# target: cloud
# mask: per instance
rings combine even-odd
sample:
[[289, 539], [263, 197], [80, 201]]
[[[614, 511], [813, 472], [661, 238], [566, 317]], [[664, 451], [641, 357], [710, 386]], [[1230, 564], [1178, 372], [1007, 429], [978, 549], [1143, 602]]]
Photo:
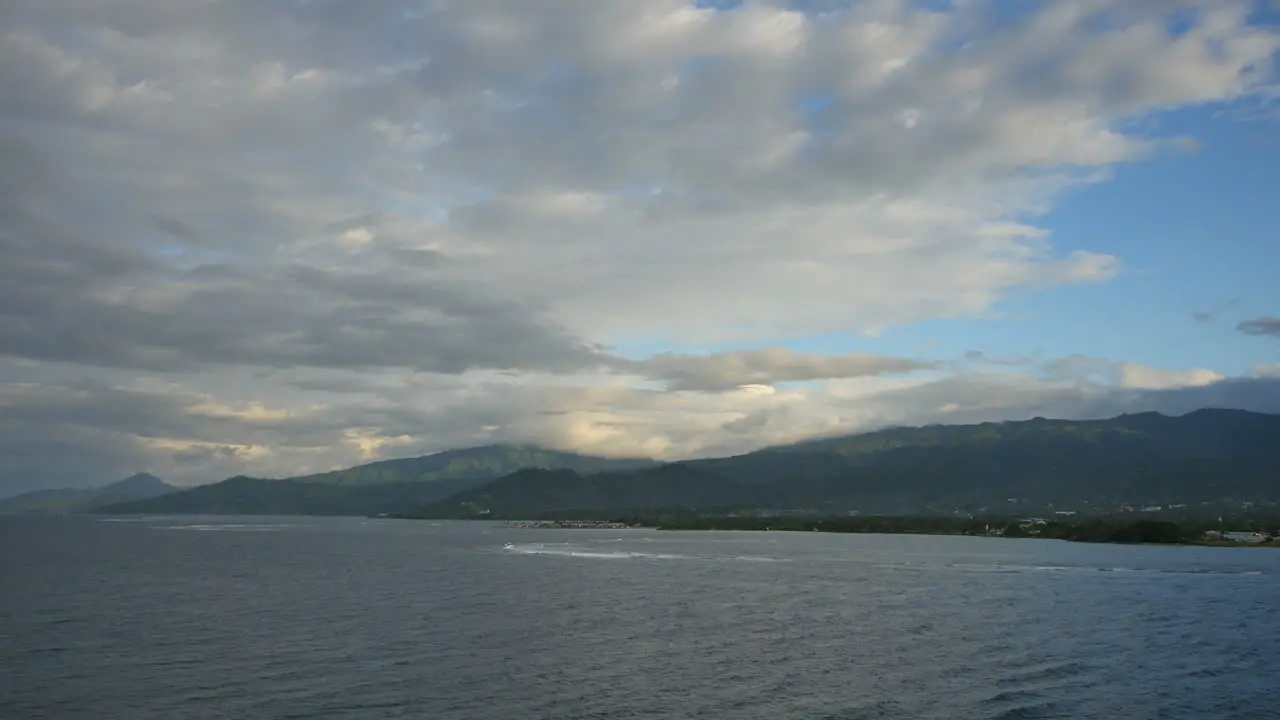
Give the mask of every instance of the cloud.
[[1201, 387], [1224, 381], [1226, 377], [1210, 369], [1200, 368], [1185, 370], [1172, 370], [1149, 367], [1134, 363], [1121, 363], [1118, 368], [1120, 375], [1120, 387], [1128, 389], [1139, 389], [1154, 390]]
[[1224, 312], [1235, 307], [1239, 302], [1239, 298], [1233, 298], [1228, 300], [1216, 303], [1204, 309], [1192, 312], [1192, 318], [1197, 322], [1203, 324], [1213, 322], [1220, 315]]
[[[1174, 369], [1152, 367], [1137, 363], [1111, 360], [1077, 354], [1048, 361], [1042, 364], [1044, 374], [1051, 379], [1099, 384], [1123, 390], [1167, 390], [1211, 385], [1226, 380], [1226, 376], [1206, 368]], [[1024, 362], [1023, 367], [1029, 366], [1030, 362]]]
[[[207, 395], [177, 392], [165, 385], [114, 386], [89, 384], [59, 389], [24, 384], [0, 386], [0, 450], [12, 459], [0, 473], [0, 487], [15, 491], [29, 487], [107, 482], [141, 467], [178, 482], [206, 482], [241, 473], [282, 476], [495, 442], [530, 442], [561, 449], [618, 456], [642, 455], [670, 459], [732, 454], [817, 436], [853, 433], [887, 426], [1031, 419], [1035, 417], [1096, 418], [1151, 409], [1177, 415], [1203, 407], [1229, 407], [1280, 413], [1280, 378], [1262, 370], [1247, 378], [1214, 378], [1203, 371], [1162, 370], [1125, 363], [1109, 377], [1056, 376], [1043, 371], [1052, 361], [1021, 366], [973, 367], [957, 372], [897, 376], [865, 375], [782, 388], [754, 385], [715, 392], [643, 389], [602, 377], [569, 379], [535, 375], [436, 379], [417, 385], [380, 385], [374, 378], [358, 394], [349, 388], [326, 396], [326, 404], [316, 406], [313, 391], [283, 392], [279, 377], [262, 379], [271, 400], [217, 400]], [[264, 394], [248, 387], [244, 395]]]
[[802, 381], [902, 373], [931, 368], [933, 364], [910, 359], [876, 356], [865, 353], [855, 353], [838, 356], [796, 353], [782, 347], [769, 347], [761, 349], [725, 352], [700, 356], [665, 353], [629, 365], [638, 373], [649, 379], [663, 382], [669, 390], [725, 391], [751, 385], [771, 385], [781, 382]]
[[[459, 373], [471, 367], [584, 368], [600, 361], [595, 350], [539, 315], [531, 304], [504, 298], [474, 284], [433, 276], [429, 268], [384, 264], [355, 271], [282, 260], [266, 266], [205, 262], [184, 266], [166, 258], [163, 251], [152, 253], [93, 234], [63, 231], [61, 210], [41, 207], [32, 197], [56, 196], [57, 172], [27, 147], [0, 144], [12, 180], [0, 186], [0, 210], [11, 223], [0, 236], [0, 252], [12, 260], [0, 268], [0, 330], [7, 354], [18, 357], [150, 370], [174, 370], [201, 364], [345, 367], [397, 366]], [[196, 237], [177, 221], [146, 218], [173, 238]]]
[[[49, 164], [32, 193], [59, 203], [28, 202], [10, 212], [11, 245], [44, 246], [56, 223], [65, 251], [107, 246], [129, 264], [111, 275], [83, 262], [60, 272], [61, 322], [92, 327], [110, 321], [113, 335], [128, 338], [137, 304], [115, 296], [170, 291], [203, 264], [256, 270], [243, 281], [269, 289], [281, 261], [337, 272], [382, 273], [412, 247], [468, 260], [449, 268], [447, 279], [532, 305], [573, 336], [608, 342], [635, 333], [681, 339], [762, 339], [790, 332], [869, 331], [918, 319], [984, 313], [1009, 289], [1104, 280], [1119, 271], [1119, 260], [1097, 251], [1056, 256], [1041, 230], [1015, 219], [1037, 210], [1056, 189], [1092, 177], [1086, 170], [1138, 158], [1159, 145], [1116, 129], [1120, 120], [1173, 105], [1232, 99], [1250, 91], [1253, 68], [1276, 49], [1275, 35], [1246, 24], [1229, 3], [1206, 6], [1190, 29], [1174, 39], [1157, 4], [1071, 3], [1030, 16], [1012, 30], [964, 5], [948, 14], [873, 3], [818, 17], [761, 5], [719, 11], [666, 0], [655, 5], [545, 3], [532, 13], [484, 1], [417, 11], [393, 2], [338, 13], [307, 5], [284, 11], [217, 5], [182, 14], [137, 1], [113, 6], [19, 2], [4, 44], [7, 135]], [[279, 313], [287, 327], [314, 319], [289, 317], [295, 302], [332, 314], [312, 297], [271, 295], [240, 312], [235, 338], [217, 338], [218, 362], [254, 361], [225, 347], [278, 343], [276, 323], [242, 321]], [[77, 351], [32, 347], [31, 356], [140, 362], [90, 345]], [[185, 337], [140, 338], [150, 355], [184, 354]], [[244, 284], [210, 288], [194, 301], [213, 309]], [[413, 321], [377, 307], [389, 334], [404, 335]], [[166, 238], [147, 232], [162, 206]], [[93, 209], [52, 221], [72, 201]], [[413, 282], [430, 285], [432, 269], [413, 267]], [[888, 121], [909, 110], [914, 128]], [[949, 44], [956, 32], [972, 41], [960, 50]], [[200, 238], [173, 231], [200, 227]]]
[[1265, 316], [1241, 322], [1237, 327], [1240, 332], [1250, 335], [1280, 337], [1280, 318]]
[[1270, 364], [1260, 364], [1251, 369], [1250, 375], [1255, 378], [1280, 378], [1280, 363], [1272, 363]]
[[[0, 486], [97, 482], [141, 468], [189, 482], [232, 472], [285, 474], [378, 456], [505, 439], [676, 457], [912, 418], [978, 417], [966, 393], [987, 380], [959, 361], [879, 356], [870, 335], [916, 322], [994, 315], [1010, 294], [1109, 281], [1125, 268], [1106, 246], [1062, 250], [1039, 221], [1065, 191], [1107, 181], [1114, 167], [1185, 148], [1187, 138], [1159, 136], [1144, 119], [1171, 109], [1259, 100], [1273, 91], [1267, 68], [1280, 43], [1274, 28], [1249, 22], [1247, 1], [1187, 2], [1189, 23], [1172, 32], [1169, 3], [1097, 0], [1042, 3], [1010, 20], [983, 3], [852, 3], [813, 12], [761, 2], [718, 8], [681, 0], [564, 2], [206, 3], [182, 7], [153, 0], [10, 0], [0, 34], [0, 375], [6, 391], [0, 413], [19, 458]], [[1119, 358], [1084, 377], [1055, 377], [1038, 365], [1033, 404], [1085, 411], [1052, 399], [1060, 382], [1138, 400], [1231, 385], [1208, 370], [1125, 370]], [[839, 336], [864, 352], [829, 357], [786, 349], [805, 336]], [[658, 347], [653, 358], [623, 359], [610, 347]], [[910, 410], [931, 393], [950, 411]], [[1018, 361], [996, 375], [1020, 388]]]

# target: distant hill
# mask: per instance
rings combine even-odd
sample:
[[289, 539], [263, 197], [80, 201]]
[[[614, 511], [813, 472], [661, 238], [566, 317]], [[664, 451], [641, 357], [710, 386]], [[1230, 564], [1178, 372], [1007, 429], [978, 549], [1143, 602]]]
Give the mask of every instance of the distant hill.
[[436, 517], [528, 518], [577, 512], [594, 513], [680, 509], [761, 508], [898, 514], [957, 511], [1042, 512], [1049, 507], [1083, 509], [1104, 506], [1232, 501], [1280, 502], [1280, 416], [1225, 410], [1204, 410], [1177, 417], [1143, 413], [1089, 421], [1045, 420], [893, 429], [769, 448], [739, 456], [663, 464], [645, 460], [601, 458], [523, 446], [489, 446], [368, 464], [340, 471], [279, 480], [240, 477], [158, 497], [97, 507], [101, 512], [367, 515], [389, 513]]
[[652, 460], [631, 458], [608, 458], [548, 450], [528, 445], [492, 445], [443, 452], [420, 457], [379, 461], [342, 470], [291, 478], [298, 482], [353, 486], [411, 482], [436, 482], [444, 480], [493, 479], [525, 469], [566, 469], [581, 473], [590, 473], [650, 467], [659, 464]]
[[380, 461], [343, 470], [286, 479], [235, 478], [152, 499], [124, 502], [102, 507], [101, 512], [125, 514], [241, 514], [370, 515], [420, 507], [523, 469], [567, 469], [586, 473], [655, 467], [655, 461], [640, 459], [614, 459], [545, 450], [528, 446], [485, 446], [414, 458]]
[[895, 514], [962, 509], [1015, 512], [1061, 508], [1117, 507], [1122, 503], [1195, 503], [1230, 500], [1280, 502], [1280, 416], [1225, 410], [1204, 410], [1175, 418], [1148, 412], [1090, 421], [1045, 420], [894, 429], [770, 448], [735, 457], [677, 463], [659, 468], [584, 477], [576, 473], [522, 474], [491, 483], [419, 509], [413, 514], [432, 517], [538, 517], [574, 511], [744, 507]]
[[421, 506], [470, 487], [477, 480], [443, 481], [436, 483], [406, 482], [351, 486], [345, 486], [288, 479], [278, 480], [237, 476], [218, 483], [199, 486], [166, 496], [102, 506], [98, 512], [114, 514], [349, 515], [361, 516], [389, 512], [400, 508]]
[[159, 497], [179, 490], [148, 473], [140, 473], [108, 485], [95, 488], [67, 488], [32, 491], [0, 501], [0, 514], [60, 514], [92, 512], [102, 507], [122, 502]]
[[857, 435], [816, 440], [772, 448], [756, 453], [829, 454], [849, 458], [880, 458], [896, 450], [976, 448], [1019, 445], [1029, 448], [1049, 449], [1053, 447], [1090, 448], [1141, 448], [1156, 455], [1215, 457], [1275, 457], [1276, 451], [1259, 444], [1274, 437], [1280, 430], [1280, 416], [1237, 410], [1204, 409], [1180, 416], [1169, 416], [1154, 412], [1121, 415], [1110, 419], [1079, 421], [1037, 418], [1025, 421], [963, 425], [933, 425], [921, 427], [895, 428]]
[[570, 470], [525, 470], [456, 494], [419, 510], [415, 515], [439, 518], [470, 518], [488, 516], [500, 519], [529, 519], [568, 510], [589, 512], [666, 510], [692, 508], [729, 508], [746, 506], [759, 499], [760, 493], [730, 478], [706, 472], [685, 464], [669, 464], [647, 470], [583, 475]]

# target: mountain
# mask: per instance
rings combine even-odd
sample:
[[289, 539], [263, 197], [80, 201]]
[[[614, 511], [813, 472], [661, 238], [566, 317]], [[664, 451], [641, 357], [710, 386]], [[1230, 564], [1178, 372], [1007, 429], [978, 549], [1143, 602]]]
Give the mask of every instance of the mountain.
[[1143, 413], [1089, 421], [1046, 420], [890, 429], [768, 448], [739, 456], [663, 464], [637, 459], [611, 459], [518, 446], [488, 446], [368, 464], [340, 471], [278, 480], [241, 477], [157, 497], [99, 507], [101, 512], [365, 515], [395, 513], [437, 517], [539, 517], [558, 514], [677, 509], [769, 508], [840, 512], [852, 510], [896, 514], [957, 509], [1041, 512], [1048, 508], [1118, 507], [1121, 503], [1194, 503], [1227, 500], [1273, 502], [1280, 500], [1280, 416], [1228, 410], [1204, 410], [1177, 417]]
[[96, 488], [65, 488], [34, 491], [0, 500], [0, 514], [27, 514], [31, 513], [56, 514], [92, 512], [102, 507], [122, 502], [154, 498], [175, 492], [179, 489], [147, 473], [139, 473], [114, 483]]
[[113, 514], [206, 514], [267, 515], [371, 515], [388, 512], [399, 508], [421, 506], [469, 487], [477, 481], [404, 482], [349, 486], [300, 481], [291, 479], [277, 480], [237, 476], [218, 483], [200, 486], [161, 497], [104, 506], [98, 511]]
[[458, 493], [427, 507], [416, 515], [443, 518], [464, 518], [488, 516], [507, 519], [525, 519], [568, 510], [579, 512], [647, 511], [698, 508], [732, 508], [745, 505], [758, 495], [742, 484], [730, 478], [706, 472], [685, 464], [669, 464], [646, 470], [583, 475], [570, 470], [524, 470], [475, 488]]
[[170, 485], [155, 476], [148, 473], [137, 473], [115, 483], [102, 487], [98, 491], [103, 497], [124, 496], [137, 498], [156, 497], [178, 490], [176, 486]]
[[427, 456], [375, 462], [343, 470], [284, 479], [261, 479], [241, 476], [161, 497], [115, 504], [101, 508], [101, 512], [124, 514], [265, 514], [294, 515], [373, 515], [426, 505], [524, 469], [562, 469], [586, 473], [655, 467], [655, 461], [631, 458], [615, 459], [546, 450], [528, 446], [486, 446], [445, 452]]
[[577, 473], [519, 474], [464, 492], [411, 513], [431, 517], [541, 517], [559, 513], [744, 507], [839, 512], [854, 510], [893, 514], [961, 509], [1009, 512], [1043, 511], [1049, 508], [1117, 508], [1122, 504], [1183, 504], [1233, 500], [1267, 502], [1280, 501], [1280, 416], [1228, 410], [1204, 410], [1177, 417], [1143, 413], [1089, 421], [1045, 420], [892, 429], [770, 448], [734, 457], [692, 461], [623, 473], [583, 476]]
[[584, 473], [651, 467], [659, 464], [652, 460], [632, 458], [608, 458], [555, 451], [524, 445], [494, 445], [457, 450], [452, 450], [420, 457], [380, 461], [341, 470], [292, 478], [296, 482], [354, 486], [412, 482], [436, 482], [446, 480], [493, 479], [525, 469], [566, 469]]

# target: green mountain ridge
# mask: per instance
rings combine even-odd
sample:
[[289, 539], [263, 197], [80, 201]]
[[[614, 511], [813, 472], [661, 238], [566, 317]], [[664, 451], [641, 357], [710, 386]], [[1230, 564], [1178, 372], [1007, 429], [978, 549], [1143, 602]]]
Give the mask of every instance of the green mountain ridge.
[[147, 473], [139, 473], [114, 483], [96, 488], [64, 488], [33, 491], [0, 500], [0, 514], [64, 514], [93, 512], [103, 507], [124, 502], [160, 497], [180, 490]]
[[492, 517], [531, 518], [562, 514], [673, 509], [694, 510], [743, 508], [903, 514], [971, 509], [1113, 508], [1123, 504], [1280, 500], [1280, 416], [1230, 410], [1202, 410], [1176, 417], [1147, 412], [1086, 421], [1035, 419], [1011, 422], [895, 428], [766, 448], [737, 456], [667, 463], [636, 459], [610, 459], [522, 446], [489, 446], [367, 464], [340, 471], [276, 480], [240, 477], [160, 497], [105, 506], [100, 512], [371, 515], [384, 514], [448, 518]]
[[109, 514], [295, 515], [362, 516], [385, 513], [395, 509], [425, 505], [487, 481], [483, 479], [447, 480], [432, 483], [411, 481], [352, 486], [307, 482], [290, 479], [276, 480], [237, 476], [218, 483], [199, 486], [165, 496], [102, 506], [97, 512]]
[[[647, 511], [659, 509], [765, 508], [830, 512], [862, 511], [895, 514], [986, 509], [1044, 511], [1052, 507], [1084, 509], [1146, 503], [1199, 503], [1231, 500], [1280, 501], [1280, 416], [1236, 411], [1204, 410], [1177, 417], [1143, 413], [1102, 420], [1075, 421], [1035, 419], [1015, 422], [900, 428], [768, 448], [738, 456], [673, 464], [703, 479], [674, 489], [652, 470], [603, 476], [542, 478], [537, 488], [514, 482], [494, 483], [416, 510], [414, 516], [535, 518], [584, 511]], [[644, 487], [654, 487], [653, 500], [646, 500]]]
[[[769, 448], [758, 452], [811, 453], [831, 453], [849, 457], [872, 455], [903, 448], [948, 447], [1015, 440], [1073, 439], [1083, 443], [1097, 443], [1117, 440], [1147, 442], [1153, 447], [1177, 451], [1190, 445], [1208, 451], [1247, 452], [1257, 433], [1275, 432], [1280, 423], [1280, 416], [1236, 410], [1202, 409], [1180, 416], [1169, 416], [1154, 412], [1127, 414], [1100, 420], [1052, 420], [1039, 417], [1024, 421], [990, 422], [968, 425], [929, 425], [921, 427], [895, 427], [858, 435], [812, 440], [788, 446]], [[1275, 418], [1271, 423], [1263, 418]]]
[[167, 496], [113, 504], [100, 508], [100, 512], [118, 514], [199, 514], [370, 515], [402, 511], [407, 508], [420, 507], [524, 469], [564, 469], [587, 473], [648, 468], [658, 465], [656, 461], [633, 458], [607, 458], [548, 450], [526, 445], [511, 446], [493, 445], [442, 452], [427, 456], [379, 461], [337, 471], [280, 479], [236, 477], [216, 483], [198, 486]]
[[366, 485], [407, 482], [432, 482], [451, 480], [500, 477], [523, 469], [566, 469], [588, 473], [612, 470], [650, 467], [659, 464], [652, 460], [636, 458], [608, 458], [549, 450], [527, 445], [491, 445], [442, 452], [426, 456], [380, 461], [345, 469], [287, 479], [298, 482], [343, 485]]
[[462, 518], [486, 516], [504, 519], [527, 519], [558, 511], [593, 512], [662, 510], [701, 507], [734, 507], [744, 500], [741, 485], [731, 479], [697, 469], [687, 464], [667, 464], [649, 470], [582, 475], [571, 470], [524, 470], [475, 488], [453, 495], [419, 512], [425, 516], [444, 518]]

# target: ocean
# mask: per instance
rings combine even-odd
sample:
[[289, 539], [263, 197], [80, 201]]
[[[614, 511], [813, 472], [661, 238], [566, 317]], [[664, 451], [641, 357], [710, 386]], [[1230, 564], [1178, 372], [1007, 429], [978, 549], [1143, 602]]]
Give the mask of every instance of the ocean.
[[761, 533], [506, 529], [498, 524], [318, 518], [34, 518], [0, 517], [0, 719], [170, 720], [178, 718], [512, 720], [729, 718], [747, 720], [914, 718], [1259, 718], [1280, 706], [1280, 550], [1093, 545], [994, 538]]

